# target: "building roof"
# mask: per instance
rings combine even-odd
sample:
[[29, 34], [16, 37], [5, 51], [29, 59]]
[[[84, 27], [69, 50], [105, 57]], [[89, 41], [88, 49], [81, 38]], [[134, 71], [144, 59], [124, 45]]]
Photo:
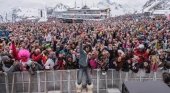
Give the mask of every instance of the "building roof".
[[81, 11], [85, 10], [98, 11], [110, 9], [108, 8], [103, 9], [97, 8], [91, 8], [87, 9], [75, 8], [71, 8], [67, 10], [70, 11], [74, 11], [81, 10]]
[[83, 9], [91, 9], [86, 5], [81, 8]]
[[170, 14], [170, 10], [156, 10], [152, 13], [155, 14]]

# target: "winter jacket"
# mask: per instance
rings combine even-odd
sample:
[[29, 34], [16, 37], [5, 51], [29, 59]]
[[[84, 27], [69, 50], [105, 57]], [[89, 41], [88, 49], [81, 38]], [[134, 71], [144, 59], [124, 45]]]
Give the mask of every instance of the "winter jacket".
[[91, 68], [93, 69], [97, 69], [97, 60], [95, 59], [91, 59], [89, 62]]
[[81, 41], [80, 46], [80, 51], [79, 49], [80, 53], [79, 63], [80, 67], [88, 67], [88, 58], [87, 54], [83, 49], [83, 45]]
[[149, 57], [149, 55], [146, 51], [140, 52], [139, 50], [135, 50], [134, 53], [135, 56], [139, 57], [138, 62], [139, 63], [144, 63], [142, 62], [148, 61]]
[[35, 55], [37, 54], [33, 54], [32, 56], [32, 60], [38, 62], [38, 63], [41, 62], [42, 56], [41, 54]]
[[44, 65], [45, 69], [53, 69], [53, 68], [55, 64], [53, 60], [49, 58], [48, 59]]

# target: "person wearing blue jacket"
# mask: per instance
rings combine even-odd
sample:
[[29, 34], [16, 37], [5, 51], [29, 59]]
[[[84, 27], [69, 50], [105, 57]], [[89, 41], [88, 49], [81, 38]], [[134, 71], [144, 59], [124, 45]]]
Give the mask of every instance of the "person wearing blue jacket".
[[80, 55], [78, 65], [79, 63], [79, 67], [77, 75], [77, 84], [76, 85], [77, 89], [77, 93], [81, 93], [82, 89], [82, 79], [84, 75], [86, 79], [86, 81], [88, 93], [92, 93], [92, 90], [93, 86], [92, 81], [88, 72], [88, 49], [85, 49], [88, 47], [84, 47], [84, 50], [83, 47], [83, 40], [82, 39], [84, 38], [85, 34], [82, 34], [81, 37], [81, 41], [78, 43], [80, 43], [79, 50]]

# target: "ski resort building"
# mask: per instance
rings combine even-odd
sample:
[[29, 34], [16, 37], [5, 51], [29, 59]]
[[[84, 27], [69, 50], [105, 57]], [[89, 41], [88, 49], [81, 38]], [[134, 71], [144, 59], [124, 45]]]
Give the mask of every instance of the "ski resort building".
[[105, 19], [110, 17], [110, 9], [108, 8], [104, 9], [94, 8], [90, 8], [85, 5], [86, 6], [84, 6], [81, 8], [69, 8], [66, 10], [59, 11], [53, 10], [53, 12], [51, 16], [52, 17], [58, 18], [61, 19], [75, 19], [90, 20], [100, 20]]

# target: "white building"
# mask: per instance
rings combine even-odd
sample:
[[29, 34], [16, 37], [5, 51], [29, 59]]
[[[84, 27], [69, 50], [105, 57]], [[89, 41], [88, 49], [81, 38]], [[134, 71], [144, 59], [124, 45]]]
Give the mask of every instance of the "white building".
[[80, 8], [69, 8], [66, 10], [58, 11], [54, 10], [52, 14], [52, 17], [66, 19], [76, 19], [91, 20], [98, 20], [105, 19], [110, 17], [110, 8], [101, 9], [97, 8], [90, 8], [85, 5], [84, 7]]
[[157, 15], [165, 15], [170, 14], [170, 10], [156, 10], [152, 12], [152, 14]]

